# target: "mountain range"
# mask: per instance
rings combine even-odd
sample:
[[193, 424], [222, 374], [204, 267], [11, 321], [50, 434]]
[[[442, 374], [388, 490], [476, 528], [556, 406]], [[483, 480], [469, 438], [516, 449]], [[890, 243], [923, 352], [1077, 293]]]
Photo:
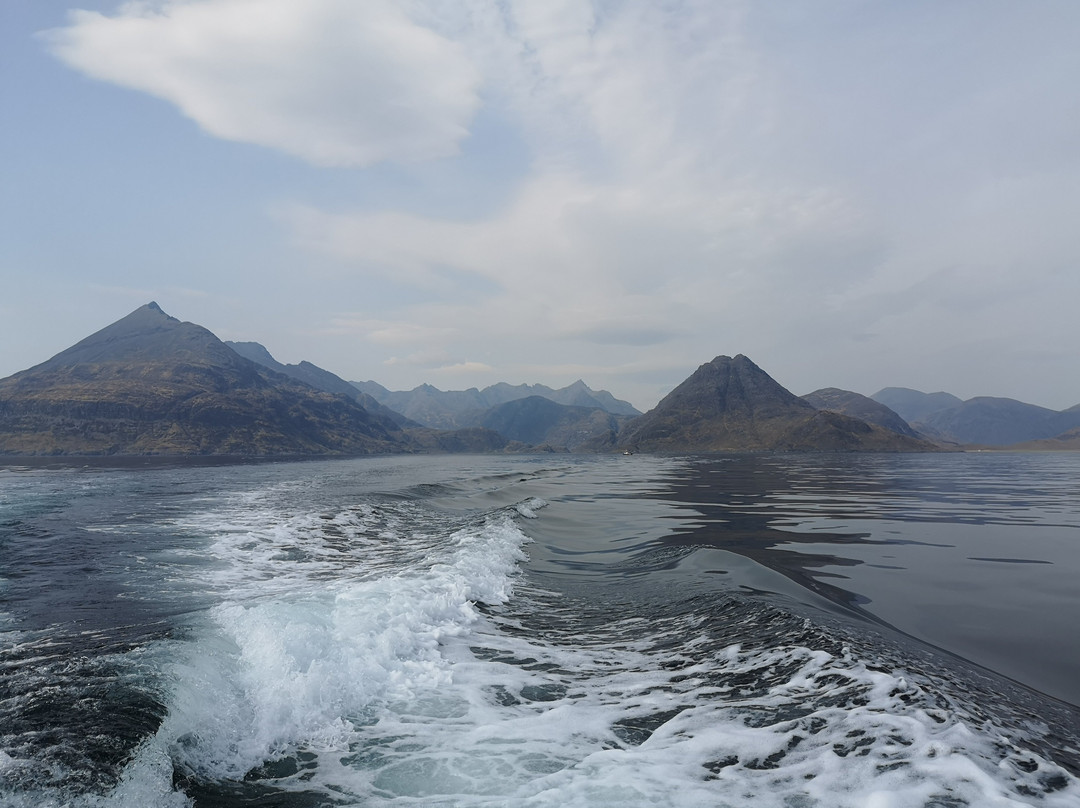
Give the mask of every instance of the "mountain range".
[[400, 426], [421, 426], [398, 412], [383, 405], [374, 398], [338, 376], [307, 361], [302, 361], [298, 364], [284, 364], [276, 360], [264, 346], [257, 342], [238, 342], [226, 341], [225, 344], [237, 353], [262, 366], [270, 369], [322, 391], [346, 396], [355, 400], [368, 411], [388, 418]]
[[0, 380], [0, 455], [221, 455], [268, 456], [348, 455], [400, 452], [579, 451], [715, 452], [720, 451], [934, 451], [951, 444], [1029, 441], [1029, 449], [1080, 448], [1080, 406], [1059, 413], [1006, 399], [959, 399], [946, 393], [930, 394], [890, 387], [871, 397], [830, 387], [796, 397], [745, 356], [719, 356], [703, 365], [645, 415], [605, 391], [594, 391], [581, 380], [558, 390], [542, 385], [495, 384], [482, 390], [442, 391], [429, 385], [395, 393], [374, 382], [349, 382], [311, 363], [281, 364], [258, 342], [224, 343], [202, 326], [179, 321], [151, 302], [39, 365]]
[[472, 388], [461, 391], [443, 391], [426, 383], [408, 391], [391, 391], [374, 381], [352, 382], [355, 388], [371, 396], [380, 403], [414, 421], [433, 428], [448, 429], [478, 425], [484, 420], [486, 412], [495, 407], [531, 397], [538, 397], [563, 405], [580, 408], [599, 409], [616, 416], [636, 416], [642, 413], [627, 402], [617, 399], [607, 391], [594, 391], [581, 379], [568, 386], [556, 390], [544, 385], [514, 385], [500, 383], [480, 389]]
[[[889, 387], [877, 392], [870, 398], [891, 408], [921, 434], [938, 441], [977, 446], [1004, 446], [1054, 439], [1080, 427], [1080, 404], [1060, 412], [1008, 398], [992, 397], [975, 397], [965, 401], [945, 392], [925, 393], [907, 388]], [[1055, 448], [1051, 443], [1039, 448]], [[1064, 445], [1056, 448], [1069, 448]]]
[[356, 398], [321, 389], [243, 357], [206, 329], [169, 316], [153, 301], [42, 363], [0, 381], [0, 455], [236, 455], [253, 456], [356, 455], [395, 452], [452, 450], [483, 451], [505, 448], [509, 442], [494, 431], [478, 429], [459, 434], [403, 429], [395, 418], [366, 409]]

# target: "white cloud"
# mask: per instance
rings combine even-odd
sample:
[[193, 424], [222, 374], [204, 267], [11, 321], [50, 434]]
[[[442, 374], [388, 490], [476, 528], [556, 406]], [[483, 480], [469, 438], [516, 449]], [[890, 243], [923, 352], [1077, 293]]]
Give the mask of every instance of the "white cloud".
[[467, 361], [435, 368], [434, 371], [444, 377], [457, 378], [455, 377], [470, 378], [477, 375], [491, 374], [494, 370], [491, 366], [480, 362]]
[[393, 356], [383, 361], [384, 366], [389, 367], [403, 366], [409, 368], [416, 368], [445, 377], [464, 377], [488, 374], [494, 372], [494, 368], [482, 362], [462, 360], [453, 356], [447, 352], [439, 349], [415, 352], [406, 356]]
[[441, 343], [454, 336], [458, 329], [426, 326], [410, 322], [393, 322], [373, 321], [365, 319], [362, 326], [366, 333], [367, 338], [373, 342], [390, 346], [394, 346]]
[[[779, 282], [795, 291], [815, 282], [804, 273], [806, 261], [831, 261], [837, 287], [856, 270], [865, 241], [859, 220], [842, 201], [822, 191], [734, 189], [710, 194], [691, 183], [647, 185], [647, 177], [626, 185], [593, 184], [579, 177], [549, 174], [526, 181], [511, 204], [491, 218], [466, 223], [399, 213], [328, 213], [309, 208], [295, 210], [286, 218], [305, 247], [321, 250], [353, 266], [423, 288], [430, 288], [435, 267], [447, 266], [495, 283], [502, 292], [473, 303], [411, 305], [401, 313], [405, 323], [424, 322], [424, 334], [434, 322], [493, 333], [530, 333], [537, 339], [563, 338], [598, 344], [642, 346], [665, 342], [675, 335], [708, 330], [719, 315], [736, 324], [757, 316], [748, 308]], [[418, 333], [417, 328], [401, 325], [406, 333]]]
[[462, 37], [484, 40], [486, 48], [472, 47], [500, 103], [534, 147], [535, 167], [500, 211], [468, 221], [402, 211], [326, 211], [307, 204], [280, 212], [301, 247], [326, 254], [356, 271], [439, 294], [447, 280], [441, 268], [485, 279], [499, 291], [481, 300], [402, 305], [377, 317], [445, 329], [457, 326], [453, 351], [500, 366], [538, 367], [540, 356], [520, 341], [586, 353], [589, 367], [608, 366], [632, 374], [636, 365], [616, 358], [630, 350], [648, 367], [693, 367], [719, 352], [743, 350], [737, 335], [762, 327], [761, 302], [777, 284], [792, 289], [785, 311], [805, 308], [809, 264], [828, 267], [831, 289], [850, 284], [873, 241], [864, 217], [840, 190], [812, 182], [792, 182], [735, 160], [758, 130], [770, 126], [771, 94], [758, 78], [756, 60], [742, 44], [739, 14], [729, 4], [691, 4], [686, 19], [641, 2], [595, 12], [588, 3], [521, 3]]
[[45, 33], [55, 55], [92, 77], [143, 91], [171, 102], [206, 131], [221, 138], [267, 146], [324, 166], [366, 166], [384, 160], [411, 162], [454, 155], [479, 104], [479, 75], [460, 45], [411, 20], [402, 4], [381, 0], [168, 0], [158, 3], [128, 3], [112, 17], [89, 11], [73, 11], [70, 26]]

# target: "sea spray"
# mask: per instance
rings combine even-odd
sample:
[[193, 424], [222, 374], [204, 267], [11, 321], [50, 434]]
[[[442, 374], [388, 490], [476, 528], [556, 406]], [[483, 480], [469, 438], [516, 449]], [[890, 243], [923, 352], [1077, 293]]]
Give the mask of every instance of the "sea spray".
[[507, 514], [501, 512], [472, 527], [456, 530], [411, 569], [382, 577], [340, 580], [325, 586], [222, 604], [212, 609], [189, 658], [176, 668], [177, 693], [160, 733], [178, 766], [192, 776], [210, 779], [241, 779], [256, 767], [303, 750], [346, 751], [358, 724], [366, 724], [376, 706], [415, 698], [417, 692], [431, 692], [451, 682], [451, 666], [440, 650], [448, 639], [464, 635], [479, 618], [474, 603], [497, 604], [508, 599], [526, 539]]

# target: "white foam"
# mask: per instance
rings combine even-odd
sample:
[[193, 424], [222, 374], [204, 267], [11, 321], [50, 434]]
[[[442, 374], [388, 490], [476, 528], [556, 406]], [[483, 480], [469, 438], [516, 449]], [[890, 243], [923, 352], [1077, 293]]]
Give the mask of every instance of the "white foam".
[[173, 766], [171, 759], [159, 745], [150, 741], [134, 757], [132, 762], [126, 769], [119, 785], [111, 794], [92, 803], [94, 808], [150, 806], [157, 808], [190, 808], [192, 801], [174, 789], [172, 784]]
[[547, 506], [547, 502], [539, 498], [532, 498], [528, 500], [517, 504], [515, 508], [518, 514], [526, 518], [533, 519], [538, 518], [537, 510]]
[[[478, 618], [474, 603], [498, 603], [506, 601], [526, 537], [503, 515], [476, 527], [461, 529], [444, 538], [441, 548], [430, 550], [425, 561], [398, 573], [373, 578], [369, 569], [359, 570], [356, 579], [335, 580], [313, 587], [290, 589], [278, 578], [268, 588], [273, 597], [253, 597], [250, 588], [242, 588], [244, 597], [215, 607], [194, 655], [175, 670], [176, 694], [160, 736], [180, 763], [202, 777], [239, 779], [251, 768], [301, 748], [344, 751], [372, 705], [414, 700], [449, 683], [452, 671], [440, 648], [450, 638], [463, 635]], [[307, 566], [306, 574], [323, 565], [318, 559]], [[274, 565], [273, 558], [263, 555], [263, 563]]]
[[[854, 659], [794, 648], [746, 654], [733, 647], [672, 674], [660, 665], [663, 659], [630, 648], [593, 650], [545, 647], [488, 633], [482, 639], [519, 663], [478, 660], [469, 650], [458, 646], [452, 685], [440, 691], [442, 700], [456, 699], [469, 708], [448, 718], [425, 716], [399, 706], [382, 717], [365, 741], [377, 747], [385, 736], [383, 765], [366, 793], [356, 775], [338, 783], [370, 804], [479, 805], [580, 806], [606, 805], [737, 806], [923, 806], [934, 799], [974, 806], [1024, 806], [1023, 788], [1038, 796], [1041, 805], [1072, 806], [1080, 796], [1078, 782], [1057, 767], [1009, 746], [991, 733], [975, 732], [954, 717], [932, 717], [918, 703], [925, 695], [895, 674], [871, 671]], [[746, 700], [713, 684], [719, 674], [763, 671], [800, 662], [795, 674], [766, 693]], [[627, 731], [661, 713], [668, 720], [634, 739]], [[781, 715], [806, 703], [812, 706], [797, 718], [782, 720]], [[1039, 765], [1030, 775], [1014, 764], [1022, 757]], [[1040, 782], [1057, 777], [1062, 787], [1048, 794]], [[559, 667], [544, 673], [544, 662]], [[844, 703], [829, 707], [832, 696]]]
[[[999, 807], [1030, 804], [1022, 798], [1026, 787], [1046, 806], [1073, 806], [1080, 797], [1080, 784], [1061, 769], [1009, 744], [987, 727], [976, 732], [949, 712], [928, 707], [934, 701], [900, 672], [873, 671], [846, 652], [839, 656], [795, 647], [746, 652], [735, 646], [696, 655], [692, 642], [680, 653], [649, 651], [657, 636], [607, 645], [587, 635], [580, 646], [555, 645], [506, 632], [507, 625], [480, 615], [467, 604], [471, 588], [449, 583], [451, 564], [429, 578], [418, 577], [396, 592], [367, 585], [350, 592], [338, 616], [355, 636], [334, 635], [343, 655], [282, 653], [274, 642], [268, 657], [247, 655], [255, 678], [245, 686], [246, 698], [287, 711], [274, 722], [248, 725], [233, 737], [229, 749], [261, 736], [262, 742], [215, 775], [238, 777], [243, 767], [302, 746], [318, 755], [318, 767], [307, 784], [279, 782], [279, 787], [321, 788], [364, 805], [689, 806], [790, 806], [912, 808], [951, 798], [956, 805]], [[747, 697], [723, 683], [741, 675], [771, 675], [781, 667], [792, 671], [771, 688]], [[482, 555], [479, 545], [464, 540], [460, 558], [471, 566]], [[281, 668], [285, 659], [306, 660], [307, 670]], [[506, 592], [481, 586], [478, 590], [498, 603]], [[1061, 787], [1047, 794], [1046, 778], [1058, 778]], [[624, 628], [645, 623], [629, 618]]]

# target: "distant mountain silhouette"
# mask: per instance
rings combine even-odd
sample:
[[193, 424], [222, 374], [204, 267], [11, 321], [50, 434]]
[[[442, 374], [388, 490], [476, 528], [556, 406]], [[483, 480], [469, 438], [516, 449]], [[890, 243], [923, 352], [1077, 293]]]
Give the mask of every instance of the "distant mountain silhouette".
[[353, 383], [360, 390], [370, 395], [382, 404], [425, 426], [438, 429], [454, 429], [465, 425], [473, 420], [476, 415], [490, 407], [477, 389], [444, 392], [428, 384], [421, 385], [410, 391], [390, 391], [375, 382]]
[[598, 407], [583, 407], [560, 404], [541, 396], [530, 396], [501, 404], [484, 411], [477, 419], [476, 424], [495, 431], [509, 439], [533, 445], [575, 451], [599, 439], [610, 441], [628, 417], [615, 415]]
[[817, 409], [835, 411], [883, 427], [899, 434], [911, 437], [919, 437], [918, 433], [895, 411], [869, 397], [857, 393], [836, 388], [824, 388], [800, 397]]
[[257, 342], [238, 342], [226, 341], [225, 344], [241, 355], [257, 363], [323, 391], [344, 395], [354, 399], [370, 412], [388, 418], [403, 427], [410, 426], [421, 426], [403, 415], [385, 406], [372, 396], [360, 390], [356, 386], [336, 375], [307, 361], [302, 361], [298, 364], [284, 364], [275, 359], [264, 346]]
[[921, 430], [966, 444], [1002, 446], [1023, 442], [1051, 438], [1080, 425], [1080, 411], [1068, 410], [1060, 412], [1008, 398], [988, 397], [976, 397], [963, 402], [957, 406], [931, 414], [917, 426]]
[[942, 392], [928, 394], [906, 388], [886, 388], [871, 396], [874, 400], [889, 406], [907, 420], [913, 428], [924, 435], [940, 441], [979, 446], [1002, 446], [1054, 438], [1064, 432], [1080, 425], [1080, 405], [1060, 412], [1009, 398], [995, 397], [977, 397], [964, 401], [953, 395]]
[[384, 405], [423, 425], [435, 428], [449, 429], [473, 425], [481, 421], [483, 413], [493, 407], [532, 396], [539, 396], [560, 404], [572, 406], [600, 408], [614, 415], [640, 415], [639, 411], [627, 402], [619, 400], [606, 391], [593, 391], [583, 381], [579, 380], [568, 386], [557, 390], [543, 385], [514, 385], [499, 383], [482, 389], [472, 388], [461, 391], [443, 391], [428, 384], [423, 384], [409, 391], [392, 391], [373, 381], [351, 382], [356, 388], [370, 395]]
[[510, 385], [506, 383], [499, 383], [483, 389], [480, 393], [481, 397], [492, 406], [532, 396], [539, 396], [563, 405], [590, 408], [599, 408], [616, 415], [638, 416], [642, 413], [627, 402], [617, 399], [606, 390], [594, 391], [581, 379], [565, 387], [556, 390], [541, 384], [533, 384]]
[[820, 410], [786, 390], [744, 355], [734, 357], [720, 356], [703, 365], [659, 403], [656, 408], [628, 423], [617, 438], [617, 446], [631, 450], [678, 452], [705, 452], [751, 450], [927, 451], [935, 448], [929, 443], [835, 412]]
[[401, 451], [407, 444], [399, 428], [391, 420], [369, 413], [353, 399], [316, 390], [240, 356], [205, 328], [170, 317], [152, 302], [37, 366], [0, 380], [0, 454], [224, 454], [253, 455], [362, 454]]
[[890, 408], [910, 425], [922, 422], [934, 413], [954, 407], [964, 403], [961, 399], [949, 393], [944, 392], [926, 393], [913, 389], [900, 387], [887, 387], [870, 396], [870, 398]]

